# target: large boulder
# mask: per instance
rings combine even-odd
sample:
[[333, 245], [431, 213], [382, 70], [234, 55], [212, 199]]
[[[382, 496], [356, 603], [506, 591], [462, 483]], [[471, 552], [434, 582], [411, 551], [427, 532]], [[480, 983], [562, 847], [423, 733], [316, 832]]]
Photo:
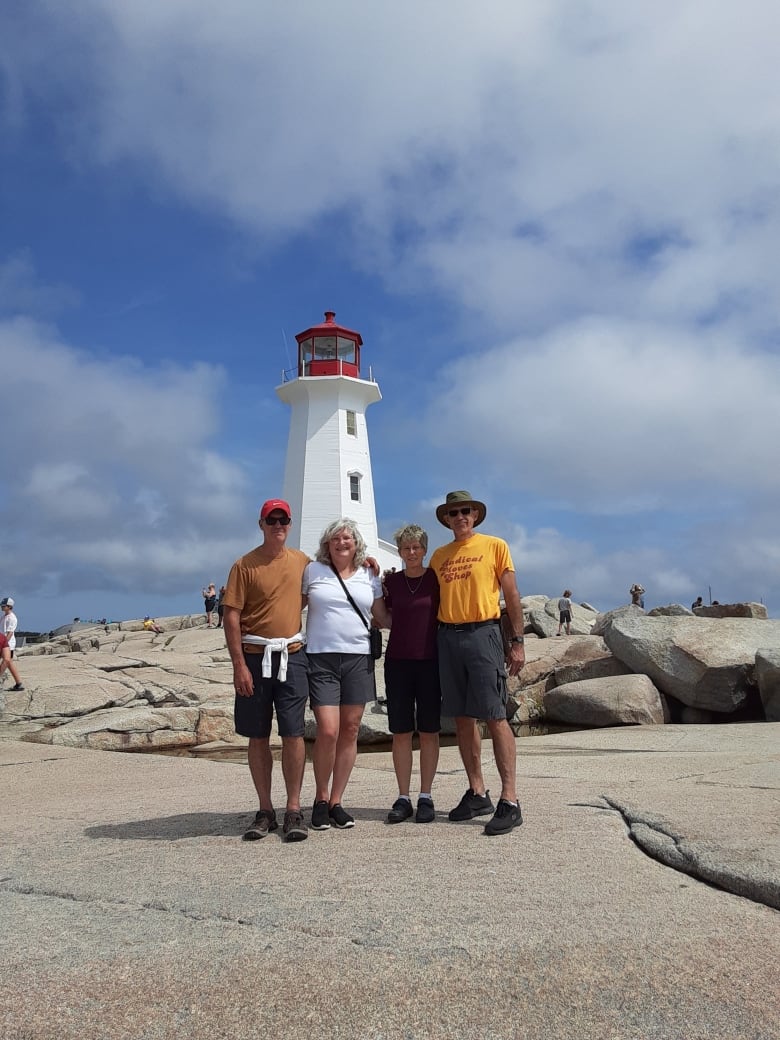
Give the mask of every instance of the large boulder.
[[196, 732], [199, 710], [191, 708], [151, 708], [145, 706], [99, 711], [61, 725], [28, 734], [26, 739], [33, 742], [112, 751], [134, 751], [193, 746], [197, 743]]
[[597, 727], [621, 725], [643, 725], [662, 724], [665, 720], [665, 710], [658, 690], [646, 675], [623, 675], [569, 683], [546, 692], [543, 696], [545, 720], [574, 725]]
[[717, 604], [706, 606], [696, 607], [693, 612], [696, 616], [706, 618], [742, 618], [767, 619], [767, 609], [762, 603], [744, 602], [732, 604]]
[[648, 617], [642, 614], [614, 613], [604, 632], [605, 643], [615, 656], [634, 672], [648, 675], [662, 692], [691, 707], [725, 713], [734, 712], [746, 702], [753, 673], [756, 653], [761, 648], [780, 651], [780, 621], [729, 618], [713, 620], [698, 617]]
[[766, 719], [771, 722], [780, 722], [780, 650], [762, 648], [757, 651], [755, 659], [755, 676]]
[[633, 616], [642, 617], [646, 616], [643, 609], [633, 604], [629, 604], [614, 609], [614, 610], [598, 614], [594, 621], [590, 634], [594, 636], [603, 636], [607, 628], [616, 617], [628, 617]]
[[601, 638], [586, 641], [580, 640], [570, 646], [553, 672], [554, 686], [561, 686], [569, 683], [620, 675], [631, 674], [631, 670], [611, 654], [606, 648]]
[[647, 616], [651, 617], [658, 616], [693, 616], [693, 611], [683, 605], [676, 603], [653, 608], [647, 612]]

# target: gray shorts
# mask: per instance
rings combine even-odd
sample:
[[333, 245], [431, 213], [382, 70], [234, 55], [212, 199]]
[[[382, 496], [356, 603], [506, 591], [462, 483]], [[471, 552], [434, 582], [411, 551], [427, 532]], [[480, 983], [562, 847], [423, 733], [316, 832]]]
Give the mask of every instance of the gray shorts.
[[308, 654], [309, 668], [309, 688], [312, 708], [321, 706], [364, 705], [376, 697], [374, 662], [370, 655], [333, 653]]
[[272, 656], [272, 678], [264, 678], [261, 673], [263, 654], [244, 654], [244, 659], [252, 675], [255, 692], [249, 697], [235, 696], [234, 712], [236, 733], [249, 738], [266, 738], [270, 736], [273, 712], [275, 707], [280, 737], [302, 737], [304, 733], [305, 708], [309, 693], [307, 673], [308, 663], [305, 650], [301, 649], [289, 655], [286, 680], [282, 683], [277, 677], [281, 654], [276, 652]]
[[442, 702], [442, 715], [452, 717], [463, 716], [483, 720], [506, 719], [507, 687], [505, 661], [499, 623], [482, 625], [469, 631], [465, 626], [462, 630], [440, 625], [437, 635]]

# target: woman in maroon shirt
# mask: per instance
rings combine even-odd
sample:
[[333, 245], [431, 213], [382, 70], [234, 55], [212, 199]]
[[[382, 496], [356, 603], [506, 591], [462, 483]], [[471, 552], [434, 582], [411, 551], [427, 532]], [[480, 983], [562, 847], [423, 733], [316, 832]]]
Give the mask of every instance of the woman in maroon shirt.
[[[439, 599], [438, 581], [433, 571], [423, 565], [428, 545], [427, 533], [418, 525], [407, 525], [394, 535], [405, 569], [386, 576], [384, 603], [392, 615], [392, 625], [384, 659], [384, 668], [389, 728], [393, 736], [392, 755], [400, 795], [387, 816], [387, 823], [400, 823], [414, 815], [417, 823], [433, 822], [435, 818], [431, 790], [438, 762], [441, 700], [436, 642]], [[410, 797], [413, 750], [412, 738], [415, 730], [419, 733], [420, 751], [420, 792], [415, 815]]]

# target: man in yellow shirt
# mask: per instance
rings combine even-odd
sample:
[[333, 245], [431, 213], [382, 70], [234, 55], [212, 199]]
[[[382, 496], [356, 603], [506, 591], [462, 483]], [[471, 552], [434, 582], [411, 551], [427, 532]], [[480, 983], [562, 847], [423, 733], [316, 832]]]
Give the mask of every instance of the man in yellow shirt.
[[[463, 490], [448, 493], [445, 502], [436, 509], [437, 519], [452, 531], [454, 541], [434, 551], [430, 563], [437, 576], [440, 588], [438, 647], [442, 695], [442, 714], [455, 717], [459, 750], [470, 785], [459, 804], [449, 814], [450, 821], [459, 822], [493, 813], [494, 807], [485, 788], [481, 760], [481, 739], [476, 720], [484, 720], [491, 735], [496, 763], [502, 783], [501, 796], [484, 833], [491, 835], [507, 833], [523, 822], [516, 790], [516, 740], [506, 717], [507, 686], [506, 671], [516, 676], [525, 662], [523, 609], [508, 544], [501, 539], [473, 531], [485, 520], [486, 506]], [[505, 660], [500, 625], [500, 597], [502, 593], [514, 633], [509, 654]]]

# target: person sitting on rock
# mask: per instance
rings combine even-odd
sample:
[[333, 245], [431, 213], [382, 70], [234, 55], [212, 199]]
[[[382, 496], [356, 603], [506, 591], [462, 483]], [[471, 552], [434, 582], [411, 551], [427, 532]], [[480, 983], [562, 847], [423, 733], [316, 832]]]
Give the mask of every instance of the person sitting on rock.
[[162, 634], [165, 630], [157, 624], [156, 620], [146, 616], [143, 623], [144, 630], [158, 634]]

